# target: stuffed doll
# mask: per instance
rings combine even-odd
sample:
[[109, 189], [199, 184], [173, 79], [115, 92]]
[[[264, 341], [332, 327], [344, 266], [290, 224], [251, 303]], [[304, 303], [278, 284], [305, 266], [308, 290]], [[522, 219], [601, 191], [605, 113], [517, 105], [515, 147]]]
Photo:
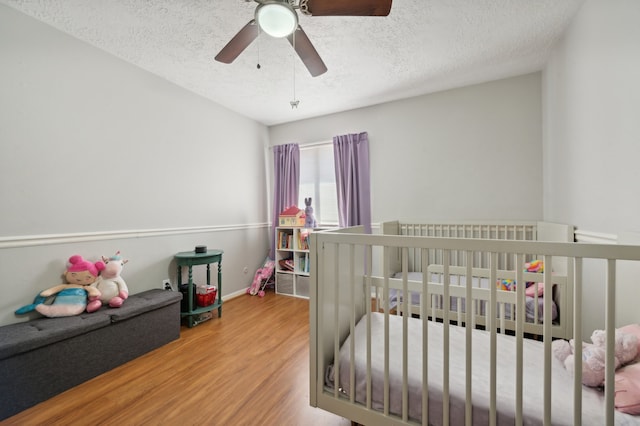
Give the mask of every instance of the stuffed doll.
[[307, 228], [316, 228], [317, 226], [316, 220], [314, 216], [314, 213], [312, 205], [311, 207], [312, 200], [311, 196], [310, 198], [305, 198], [305, 222], [304, 227]]
[[[605, 378], [606, 336], [604, 330], [595, 330], [591, 337], [592, 343], [582, 343], [582, 383], [587, 386], [594, 387], [599, 387], [604, 385]], [[635, 335], [616, 330], [615, 335], [615, 370], [634, 360], [638, 352], [638, 339]], [[573, 373], [575, 368], [574, 349], [574, 339], [570, 341], [562, 340], [557, 340], [552, 343], [552, 347], [555, 357], [563, 362], [566, 369]]]
[[[45, 316], [50, 317], [56, 317], [73, 316], [82, 313], [85, 309], [89, 312], [95, 311], [101, 306], [99, 298], [101, 292], [96, 288], [91, 286], [96, 280], [100, 271], [104, 269], [105, 265], [102, 261], [93, 263], [85, 260], [79, 255], [74, 255], [69, 258], [70, 265], [63, 276], [68, 283], [58, 285], [42, 291], [35, 299], [33, 303], [17, 310], [16, 314], [23, 314], [35, 310]], [[44, 303], [53, 298], [52, 303]]]
[[101, 272], [99, 277], [91, 286], [97, 288], [101, 294], [100, 299], [101, 305], [107, 305], [113, 308], [119, 308], [128, 297], [129, 293], [126, 283], [120, 275], [124, 265], [129, 260], [123, 260], [119, 251], [114, 256], [108, 257], [102, 256], [105, 267]]

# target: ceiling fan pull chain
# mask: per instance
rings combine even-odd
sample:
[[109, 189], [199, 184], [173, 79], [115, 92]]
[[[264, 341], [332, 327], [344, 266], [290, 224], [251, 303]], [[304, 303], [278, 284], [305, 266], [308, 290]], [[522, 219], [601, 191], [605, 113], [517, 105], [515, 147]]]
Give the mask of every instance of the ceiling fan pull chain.
[[[292, 109], [297, 108], [299, 104], [299, 100], [296, 99], [295, 79], [296, 75], [295, 70], [295, 56], [291, 56], [293, 57], [293, 62], [292, 60], [293, 66], [293, 99], [290, 103]], [[292, 35], [292, 44], [295, 52], [296, 36], [296, 31], [294, 31]]]
[[261, 68], [260, 61], [260, 40], [261, 30], [259, 26], [260, 25], [257, 25], [258, 29], [257, 46], [257, 54], [258, 58], [257, 65], [257, 69], [259, 69]]

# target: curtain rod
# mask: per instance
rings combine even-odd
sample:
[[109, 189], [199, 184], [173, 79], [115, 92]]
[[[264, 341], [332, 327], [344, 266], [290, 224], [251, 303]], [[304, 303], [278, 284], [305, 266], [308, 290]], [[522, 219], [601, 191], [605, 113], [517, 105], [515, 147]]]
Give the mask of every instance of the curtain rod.
[[[300, 149], [303, 150], [305, 149], [328, 145], [332, 144], [334, 142], [331, 140], [328, 141], [316, 142], [302, 144], [298, 144]], [[271, 151], [273, 147], [278, 145], [274, 145], [272, 146], [268, 146]]]

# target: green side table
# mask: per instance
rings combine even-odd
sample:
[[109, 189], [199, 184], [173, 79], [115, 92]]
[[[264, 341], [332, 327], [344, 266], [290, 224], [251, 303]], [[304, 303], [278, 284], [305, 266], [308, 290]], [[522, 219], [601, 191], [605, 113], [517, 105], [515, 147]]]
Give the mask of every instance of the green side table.
[[[218, 317], [222, 316], [222, 271], [221, 266], [223, 250], [209, 250], [205, 253], [197, 253], [194, 251], [184, 252], [180, 252], [175, 255], [175, 259], [177, 264], [177, 277], [179, 289], [182, 284], [182, 267], [188, 267], [188, 288], [187, 295], [188, 299], [186, 305], [188, 309], [181, 312], [181, 317], [187, 317], [188, 321], [188, 326], [192, 327], [198, 323], [195, 317], [200, 314], [218, 309]], [[192, 267], [198, 265], [206, 265], [206, 277], [207, 285], [211, 285], [210, 267], [212, 263], [217, 263], [218, 267], [217, 292], [217, 297], [213, 304], [205, 307], [199, 307], [194, 305], [195, 286], [193, 280]]]

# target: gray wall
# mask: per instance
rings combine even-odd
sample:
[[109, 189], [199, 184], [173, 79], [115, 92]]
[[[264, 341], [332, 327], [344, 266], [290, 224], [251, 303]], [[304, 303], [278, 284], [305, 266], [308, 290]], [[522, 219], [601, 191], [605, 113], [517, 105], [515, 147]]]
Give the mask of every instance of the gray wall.
[[368, 131], [370, 144], [372, 213], [373, 222], [397, 219], [411, 221], [476, 219], [481, 220], [507, 219], [518, 220], [542, 220], [542, 145], [540, 72], [527, 75], [433, 94], [317, 118], [269, 127], [270, 145], [292, 142], [307, 143], [329, 140], [335, 135]]
[[[640, 243], [640, 196], [637, 188], [640, 151], [640, 84], [637, 79], [640, 74], [640, 2], [633, 0], [596, 1], [588, 0], [584, 4], [568, 30], [563, 41], [556, 49], [543, 73], [544, 125], [544, 215], [547, 220], [572, 223], [582, 230], [605, 234], [620, 243]], [[637, 302], [639, 295], [640, 270], [623, 264], [618, 267], [618, 325], [637, 321]], [[592, 329], [603, 328], [604, 266], [589, 265], [591, 273], [585, 276], [584, 302], [588, 318], [587, 337]]]
[[[368, 131], [371, 143], [373, 222], [397, 218], [404, 220], [509, 219], [558, 221], [578, 225], [577, 229], [612, 234], [622, 242], [638, 242], [640, 201], [635, 190], [640, 143], [640, 122], [636, 119], [640, 106], [640, 59], [638, 53], [640, 3], [635, 0], [586, 1], [543, 73], [538, 73], [277, 126], [268, 129], [0, 5], [0, 178], [0, 269], [3, 273], [0, 323], [17, 321], [12, 312], [44, 288], [57, 284], [67, 258], [76, 252], [91, 258], [120, 249], [130, 260], [124, 275], [134, 292], [153, 287], [169, 275], [174, 280], [173, 253], [201, 244], [225, 249], [225, 294], [244, 289], [267, 250], [267, 205], [265, 168], [271, 161], [266, 145], [325, 141], [338, 134]], [[601, 279], [596, 275], [585, 287], [585, 306], [592, 319], [587, 327], [598, 328], [601, 316]], [[638, 272], [619, 267], [620, 292], [630, 305], [636, 298]], [[622, 304], [618, 314], [622, 324], [636, 308]], [[506, 205], [499, 192], [510, 194]], [[222, 179], [233, 175], [233, 185]]]
[[[268, 137], [267, 128], [0, 4], [0, 199], [2, 213], [0, 224], [0, 270], [3, 274], [0, 304], [0, 324], [21, 321], [12, 312], [32, 300], [39, 291], [59, 284], [68, 257], [77, 253], [94, 260], [119, 250], [130, 260], [122, 274], [133, 293], [160, 286], [163, 278], [177, 281], [173, 254], [191, 249], [198, 244], [223, 249], [223, 295], [243, 291], [268, 252], [264, 148]], [[203, 280], [204, 271], [196, 271], [198, 280]]]

